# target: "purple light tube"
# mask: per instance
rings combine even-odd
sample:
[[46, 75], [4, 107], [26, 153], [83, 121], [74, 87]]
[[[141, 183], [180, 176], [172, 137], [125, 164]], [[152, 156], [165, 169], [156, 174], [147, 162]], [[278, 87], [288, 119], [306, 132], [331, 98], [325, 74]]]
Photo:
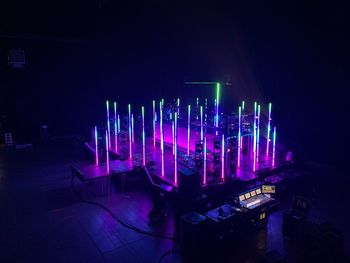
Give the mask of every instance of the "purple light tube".
[[177, 115], [179, 119], [180, 111], [180, 100], [181, 99], [177, 98]]
[[207, 98], [205, 98], [205, 116], [204, 114], [205, 118], [204, 123], [207, 124]]
[[207, 158], [207, 140], [205, 136], [204, 139], [204, 146], [203, 151], [204, 157], [203, 166], [204, 164], [203, 169], [203, 184], [204, 186], [207, 182], [207, 164], [206, 166]]
[[155, 146], [156, 142], [156, 118], [155, 113], [156, 115], [155, 110], [155, 101], [154, 99], [152, 105], [153, 103], [153, 146]]
[[257, 107], [257, 102], [254, 102], [254, 132], [253, 137], [254, 135], [253, 142], [253, 172], [257, 171], [256, 170], [256, 127], [257, 129], [256, 119], [257, 115], [256, 117]]
[[200, 136], [202, 142], [203, 140], [203, 108], [204, 107], [200, 106], [200, 127], [201, 125], [200, 130]]
[[128, 124], [129, 140], [129, 158], [131, 161], [132, 157], [132, 141], [131, 124], [131, 106], [132, 105], [128, 104]]
[[161, 148], [161, 176], [164, 177], [164, 145], [163, 128], [163, 112], [162, 105], [163, 107], [163, 103], [161, 100], [160, 105], [160, 132]]
[[257, 124], [257, 144], [256, 148], [257, 146], [256, 151], [256, 162], [260, 161], [259, 160], [259, 149], [260, 133], [260, 105], [258, 105], [258, 111], [257, 115], [258, 113]]
[[120, 122], [120, 118], [119, 113], [117, 117], [118, 123], [118, 134], [120, 132], [121, 128]]
[[270, 139], [271, 123], [271, 119], [272, 121], [271, 117], [272, 103], [269, 103], [268, 110], [268, 119], [267, 134], [266, 155], [267, 157], [269, 154], [269, 149]]
[[275, 167], [275, 158], [276, 142], [276, 127], [274, 127], [273, 138], [273, 150], [272, 163], [272, 167]]
[[174, 125], [174, 121], [172, 121], [172, 144], [173, 148], [172, 146], [173, 154], [175, 153], [175, 132]]
[[238, 134], [238, 146], [237, 163], [237, 167], [240, 167], [241, 155], [241, 106], [239, 106], [239, 118], [238, 123], [239, 121]]
[[107, 173], [111, 172], [110, 171], [109, 156], [109, 150], [108, 143], [109, 145], [108, 136], [108, 131], [106, 130], [105, 138], [106, 142], [106, 165]]
[[197, 96], [196, 101], [196, 118], [197, 122], [199, 118], [198, 114], [199, 106], [199, 99]]
[[134, 143], [134, 116], [135, 115], [131, 114], [131, 121], [132, 135], [132, 143]]
[[190, 131], [191, 117], [190, 119], [191, 115], [191, 105], [188, 105], [188, 124], [187, 139], [187, 154], [189, 158], [190, 155]]
[[95, 141], [95, 163], [98, 167], [99, 163], [99, 159], [98, 144], [98, 134], [97, 127], [96, 125], [94, 129]]
[[224, 134], [222, 134], [222, 138], [221, 153], [221, 178], [223, 182], [225, 179], [225, 141]]
[[145, 165], [146, 167], [146, 162], [145, 145], [145, 132], [144, 115], [144, 107], [143, 105], [141, 109], [142, 111], [142, 150], [143, 162], [142, 162], [144, 167]]
[[118, 136], [117, 121], [117, 105], [115, 101], [114, 103], [114, 127], [115, 143], [115, 152], [119, 151], [118, 150]]
[[107, 119], [107, 123], [108, 139], [108, 145], [109, 149], [111, 148], [110, 135], [110, 124], [109, 109], [109, 102], [107, 99], [106, 103], [106, 107]]
[[174, 128], [174, 135], [175, 133], [174, 142], [174, 184], [177, 185], [178, 179], [178, 175], [177, 158], [177, 120], [178, 116], [176, 111], [175, 113]]

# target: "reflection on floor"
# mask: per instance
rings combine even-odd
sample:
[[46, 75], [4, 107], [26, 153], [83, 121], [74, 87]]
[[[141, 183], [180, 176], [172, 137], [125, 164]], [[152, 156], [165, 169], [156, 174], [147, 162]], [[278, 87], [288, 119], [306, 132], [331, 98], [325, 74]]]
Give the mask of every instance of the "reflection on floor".
[[[69, 166], [73, 160], [81, 157], [78, 150], [71, 148], [70, 144], [60, 144], [20, 151], [0, 149], [0, 205], [1, 209], [0, 224], [2, 228], [0, 236], [0, 262], [157, 262], [162, 254], [174, 246], [172, 241], [148, 236], [134, 232], [122, 226], [100, 208], [80, 202], [76, 195], [70, 189], [71, 176]], [[295, 187], [296, 191], [310, 193], [315, 200], [311, 217], [318, 222], [328, 220], [337, 225], [345, 234], [345, 249], [349, 251], [350, 245], [348, 239], [350, 235], [349, 214], [344, 212], [347, 200], [343, 198], [349, 184], [349, 179], [329, 170], [324, 174], [311, 172], [303, 183], [303, 187]], [[113, 194], [109, 196], [93, 196], [94, 188], [99, 186], [95, 184], [87, 185], [87, 197], [106, 205], [117, 215], [131, 224], [143, 229], [159, 233], [174, 234], [174, 217], [171, 211], [165, 223], [158, 225], [150, 224], [148, 213], [152, 206], [149, 194], [143, 187], [126, 187], [123, 192], [117, 187], [113, 189]], [[248, 234], [235, 254], [228, 244], [228, 249], [216, 258], [215, 262], [256, 262], [258, 256], [272, 250], [277, 250], [287, 256], [287, 262], [295, 262], [296, 258], [294, 250], [281, 236], [282, 211], [290, 207], [292, 193], [287, 195], [282, 199], [278, 210], [270, 215], [268, 227]], [[187, 262], [181, 255], [175, 253], [167, 256], [162, 262]], [[323, 171], [323, 166], [316, 171]]]

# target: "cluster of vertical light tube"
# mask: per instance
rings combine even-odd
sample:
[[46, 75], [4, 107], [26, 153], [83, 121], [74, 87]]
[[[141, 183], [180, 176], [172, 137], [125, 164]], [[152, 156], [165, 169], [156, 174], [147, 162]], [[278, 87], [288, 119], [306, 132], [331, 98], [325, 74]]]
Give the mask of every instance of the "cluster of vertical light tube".
[[153, 146], [155, 146], [156, 142], [156, 121], [155, 117], [156, 119], [155, 114], [155, 100], [153, 100]]
[[141, 109], [142, 111], [142, 158], [143, 156], [142, 160], [143, 166], [146, 166], [146, 162], [145, 145], [145, 132], [144, 115], [144, 107], [143, 105]]
[[240, 167], [241, 155], [241, 142], [242, 144], [241, 137], [241, 120], [242, 122], [241, 109], [242, 109], [240, 105], [239, 107], [239, 118], [238, 123], [239, 121], [238, 130], [238, 146], [237, 163], [237, 167]]
[[107, 172], [108, 174], [110, 170], [109, 161], [109, 148], [108, 144], [109, 146], [108, 130], [106, 130], [105, 138], [106, 148], [106, 166]]
[[109, 102], [107, 99], [106, 103], [107, 123], [108, 140], [108, 145], [109, 149], [111, 148], [110, 139], [110, 125], [109, 110]]
[[188, 105], [188, 123], [187, 138], [187, 154], [189, 158], [190, 155], [190, 133], [191, 117], [191, 105]]
[[224, 160], [225, 156], [225, 141], [224, 134], [222, 134], [221, 151], [221, 178], [223, 182], [225, 178], [225, 158]]
[[272, 167], [275, 167], [275, 156], [276, 140], [276, 127], [274, 127], [273, 138], [273, 150], [272, 163]]
[[203, 140], [203, 108], [204, 107], [200, 106], [200, 136], [202, 142]]
[[177, 120], [178, 116], [176, 111], [175, 113], [174, 128], [174, 136], [175, 134], [174, 141], [174, 184], [177, 185], [177, 169], [178, 171], [177, 166]]
[[131, 106], [132, 105], [128, 104], [128, 125], [129, 141], [129, 158], [131, 161], [132, 157], [132, 140], [131, 123]]
[[253, 132], [253, 171], [257, 170], [256, 169], [256, 125], [257, 127], [256, 122], [256, 118], [257, 106], [257, 102], [254, 102], [254, 122], [253, 127], [254, 131]]
[[271, 119], [272, 121], [271, 117], [272, 103], [269, 103], [268, 110], [268, 119], [267, 136], [267, 141], [266, 152], [266, 156], [270, 155], [269, 154], [269, 149], [270, 139], [271, 123]]
[[98, 165], [99, 165], [99, 159], [98, 144], [98, 134], [97, 127], [96, 125], [94, 129], [95, 143], [95, 164]]
[[207, 139], [208, 138], [204, 137], [204, 141], [203, 154], [204, 154], [203, 161], [203, 184], [205, 185], [207, 181], [207, 164], [206, 166], [207, 160]]
[[164, 176], [164, 144], [163, 139], [164, 141], [163, 132], [163, 110], [162, 108], [163, 104], [161, 100], [160, 102], [160, 133], [161, 149], [161, 174], [163, 178]]
[[118, 150], [118, 135], [117, 120], [117, 105], [115, 101], [114, 103], [114, 127], [115, 143], [115, 152], [119, 151]]

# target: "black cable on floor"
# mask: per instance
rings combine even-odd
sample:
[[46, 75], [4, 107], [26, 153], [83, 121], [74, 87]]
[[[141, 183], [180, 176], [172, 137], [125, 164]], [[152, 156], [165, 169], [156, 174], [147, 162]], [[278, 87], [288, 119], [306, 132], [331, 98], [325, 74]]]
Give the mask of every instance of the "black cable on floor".
[[94, 205], [99, 207], [106, 211], [106, 212], [110, 214], [110, 216], [118, 222], [123, 226], [136, 232], [142, 234], [148, 235], [153, 237], [175, 241], [175, 238], [172, 236], [163, 235], [147, 231], [144, 230], [136, 227], [126, 222], [120, 218], [115, 215], [114, 214], [110, 209], [102, 204], [92, 201], [87, 200], [82, 198], [81, 196], [76, 190], [73, 183], [73, 180], [71, 180], [71, 187], [74, 193], [76, 194], [80, 201], [85, 203]]
[[158, 263], [161, 263], [165, 257], [173, 253], [180, 253], [183, 251], [172, 249], [169, 250], [164, 253], [163, 253], [159, 259]]

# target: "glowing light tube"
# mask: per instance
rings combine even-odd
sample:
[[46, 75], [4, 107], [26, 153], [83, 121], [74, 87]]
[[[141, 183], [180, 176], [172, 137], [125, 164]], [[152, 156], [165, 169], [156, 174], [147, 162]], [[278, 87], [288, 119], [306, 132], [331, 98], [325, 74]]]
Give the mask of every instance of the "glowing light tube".
[[145, 145], [145, 132], [144, 115], [144, 107], [143, 105], [141, 109], [142, 111], [142, 152], [143, 160], [142, 158], [143, 162], [142, 161], [144, 167], [145, 165], [146, 167], [146, 162]]
[[207, 139], [208, 138], [204, 137], [204, 141], [203, 152], [204, 156], [203, 161], [203, 184], [205, 185], [207, 182], [207, 164], [206, 166], [207, 160]]
[[175, 151], [175, 134], [174, 121], [172, 121], [172, 144], [173, 148], [172, 146], [173, 153], [174, 155]]
[[204, 107], [200, 106], [200, 136], [202, 142], [203, 140], [203, 108]]
[[120, 118], [119, 113], [117, 117], [118, 121], [118, 133], [120, 133], [121, 127], [120, 122]]
[[196, 119], [198, 122], [199, 116], [198, 118], [199, 104], [199, 99], [197, 96], [196, 101]]
[[181, 99], [177, 98], [177, 116], [179, 119], [180, 111], [180, 100]]
[[256, 141], [257, 145], [256, 146], [256, 161], [258, 164], [259, 158], [259, 149], [260, 133], [260, 105], [258, 105], [257, 120], [257, 137]]
[[276, 142], [276, 127], [274, 127], [273, 138], [273, 150], [272, 163], [272, 167], [275, 167], [275, 158]]
[[132, 143], [134, 143], [134, 116], [135, 115], [131, 114], [131, 121], [132, 135]]
[[204, 120], [205, 118], [204, 122], [207, 126], [207, 98], [205, 98], [205, 116]]
[[191, 116], [191, 105], [188, 105], [188, 124], [187, 139], [187, 154], [189, 158], [190, 155], [190, 132]]
[[239, 115], [238, 124], [239, 122], [238, 127], [238, 146], [237, 163], [237, 167], [240, 167], [241, 157], [241, 106], [239, 106]]
[[118, 150], [118, 130], [117, 125], [118, 127], [117, 122], [117, 105], [115, 101], [114, 103], [114, 127], [115, 143], [115, 152], [119, 151]]
[[109, 146], [108, 134], [108, 130], [106, 130], [105, 138], [106, 142], [105, 140], [106, 144], [106, 170], [108, 174], [110, 171], [109, 156], [109, 149], [108, 144]]
[[242, 133], [243, 121], [243, 117], [242, 115], [244, 114], [245, 102], [246, 101], [242, 101], [241, 117], [241, 143], [240, 141], [241, 147], [240, 147], [242, 151], [243, 148], [243, 138]]
[[244, 111], [245, 107], [245, 101], [242, 101], [242, 113]]
[[153, 103], [153, 146], [155, 146], [156, 142], [156, 118], [155, 114], [156, 116], [155, 109], [155, 101], [154, 99], [152, 105]]
[[177, 112], [175, 112], [174, 128], [174, 132], [175, 136], [174, 139], [174, 184], [177, 185], [178, 177], [177, 157], [177, 121], [178, 115], [177, 117]]
[[216, 129], [218, 129], [219, 123], [219, 109], [220, 93], [220, 83], [217, 83], [216, 88], [217, 88], [216, 93]]
[[129, 158], [131, 161], [132, 157], [132, 141], [131, 124], [131, 106], [132, 105], [128, 104], [128, 125], [129, 141]]
[[256, 119], [257, 115], [256, 117], [257, 107], [257, 102], [254, 102], [254, 122], [253, 127], [254, 125], [253, 130], [254, 128], [253, 135], [253, 171], [256, 171], [256, 125], [257, 127], [256, 123]]
[[108, 139], [108, 145], [109, 149], [111, 148], [110, 135], [110, 124], [109, 109], [109, 102], [107, 99], [106, 103], [106, 107], [107, 119], [107, 123]]
[[95, 141], [95, 164], [98, 165], [99, 165], [99, 158], [98, 143], [98, 134], [97, 127], [96, 125], [94, 129]]
[[221, 152], [221, 178], [223, 182], [225, 179], [225, 141], [224, 134], [222, 134]]
[[163, 128], [163, 111], [162, 107], [163, 103], [161, 100], [160, 105], [160, 133], [161, 149], [161, 176], [164, 177], [164, 145]]
[[271, 119], [272, 121], [271, 117], [272, 103], [269, 103], [268, 110], [268, 120], [267, 133], [267, 137], [266, 152], [266, 156], [270, 155], [269, 154], [269, 149], [270, 139], [271, 123]]

